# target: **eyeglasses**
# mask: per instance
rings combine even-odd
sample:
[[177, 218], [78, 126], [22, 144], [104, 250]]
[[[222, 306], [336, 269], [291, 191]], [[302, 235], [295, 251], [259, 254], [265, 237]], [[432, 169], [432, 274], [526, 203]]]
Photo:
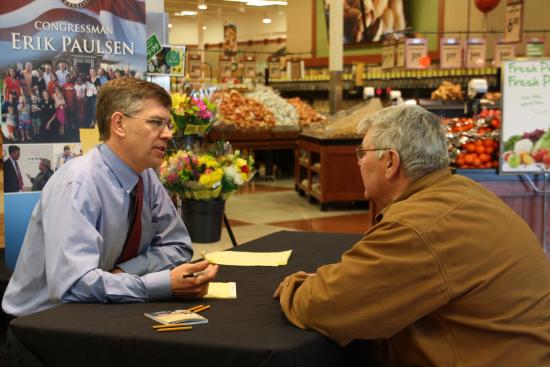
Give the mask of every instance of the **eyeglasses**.
[[358, 161], [362, 159], [366, 154], [367, 152], [372, 151], [390, 150], [393, 148], [379, 148], [367, 149], [363, 149], [362, 145], [358, 145], [357, 147], [356, 145], [356, 156]]
[[139, 118], [143, 119], [148, 123], [149, 123], [159, 130], [163, 130], [166, 126], [169, 130], [173, 130], [173, 125], [171, 120], [166, 120], [151, 118], [130, 114], [129, 114], [122, 112], [123, 115], [128, 117]]

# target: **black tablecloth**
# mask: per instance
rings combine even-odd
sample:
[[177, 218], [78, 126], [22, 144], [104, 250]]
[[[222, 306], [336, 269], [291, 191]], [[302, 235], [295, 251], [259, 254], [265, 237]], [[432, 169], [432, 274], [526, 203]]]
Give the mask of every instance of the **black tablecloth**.
[[192, 331], [157, 333], [152, 330], [153, 322], [143, 316], [144, 312], [185, 308], [200, 302], [163, 302], [132, 304], [66, 304], [12, 321], [9, 328], [8, 341], [11, 356], [22, 366], [201, 366], [335, 366], [347, 364], [350, 351], [358, 347], [341, 348], [328, 339], [313, 331], [305, 331], [291, 325], [282, 314], [278, 301], [272, 298], [272, 293], [281, 280], [288, 274], [300, 270], [313, 271], [320, 265], [338, 261], [342, 253], [359, 239], [360, 235], [293, 232], [282, 231], [237, 247], [233, 251], [277, 251], [293, 249], [288, 266], [274, 267], [245, 267], [221, 266], [216, 281], [236, 281], [238, 299], [230, 300], [202, 300], [213, 307], [202, 314], [210, 320], [208, 324], [195, 326]]

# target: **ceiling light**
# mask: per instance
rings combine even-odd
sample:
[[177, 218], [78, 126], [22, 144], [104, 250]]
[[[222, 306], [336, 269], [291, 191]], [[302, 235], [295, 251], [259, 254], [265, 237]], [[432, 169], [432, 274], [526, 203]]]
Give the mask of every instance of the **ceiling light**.
[[172, 28], [172, 24], [170, 22], [168, 25], [168, 28]]
[[273, 23], [272, 22], [271, 18], [267, 17], [269, 16], [264, 16], [263, 20], [262, 18], [262, 23], [267, 24]]
[[189, 11], [185, 10], [174, 14], [177, 16], [192, 16], [197, 15], [197, 11]]
[[197, 8], [201, 10], [205, 10], [209, 8], [208, 7], [204, 1], [202, 1], [198, 4]]
[[283, 1], [265, 0], [226, 0], [224, 1], [246, 3], [246, 5], [253, 6], [263, 6], [282, 5], [287, 5], [287, 1]]
[[207, 28], [206, 24], [205, 26], [204, 24], [202, 27], [202, 30], [206, 30]]

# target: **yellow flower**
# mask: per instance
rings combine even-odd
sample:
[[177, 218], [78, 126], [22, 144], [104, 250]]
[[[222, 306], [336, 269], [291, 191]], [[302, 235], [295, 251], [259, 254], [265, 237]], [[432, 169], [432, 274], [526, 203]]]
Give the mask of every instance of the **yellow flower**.
[[175, 111], [179, 113], [183, 113], [189, 99], [189, 97], [185, 94], [177, 93], [175, 93], [171, 95], [172, 102], [172, 106], [175, 110]]
[[220, 183], [223, 176], [223, 170], [219, 168], [214, 171], [208, 174], [204, 173], [200, 176], [199, 181], [200, 184], [205, 186], [209, 188], [213, 187], [216, 183]]
[[247, 164], [246, 160], [245, 160], [241, 158], [237, 158], [235, 162], [236, 164], [239, 168], [245, 166]]
[[204, 156], [200, 156], [198, 160], [198, 164], [200, 165], [204, 164], [206, 167], [211, 168], [218, 168], [220, 164], [219, 163], [215, 158], [209, 155], [202, 155]]

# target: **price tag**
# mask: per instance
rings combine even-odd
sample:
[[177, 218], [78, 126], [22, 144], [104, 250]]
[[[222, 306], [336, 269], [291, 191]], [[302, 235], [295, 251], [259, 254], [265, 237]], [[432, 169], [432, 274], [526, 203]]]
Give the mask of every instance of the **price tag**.
[[415, 39], [406, 39], [405, 56], [405, 64], [407, 69], [420, 69], [425, 67], [421, 63], [421, 59], [427, 56], [427, 39], [413, 38]]
[[399, 42], [396, 47], [396, 67], [401, 68], [405, 67], [405, 43], [403, 42]]
[[441, 39], [440, 48], [440, 68], [445, 69], [459, 68], [462, 67], [463, 51], [463, 46], [461, 40], [451, 39]]
[[497, 43], [495, 46], [493, 65], [496, 67], [500, 67], [501, 65], [502, 59], [509, 58], [514, 58], [515, 56], [515, 46], [511, 44], [505, 44]]
[[470, 39], [467, 44], [466, 61], [466, 68], [484, 68], [485, 66], [486, 48], [486, 44], [484, 39]]
[[395, 67], [395, 47], [392, 45], [387, 45], [389, 46], [384, 46], [382, 50], [382, 68], [385, 69], [390, 69]]
[[506, 8], [505, 33], [505, 41], [509, 43], [520, 42], [521, 38], [522, 29], [523, 1], [522, 0], [518, 1], [510, 2], [509, 3]]

